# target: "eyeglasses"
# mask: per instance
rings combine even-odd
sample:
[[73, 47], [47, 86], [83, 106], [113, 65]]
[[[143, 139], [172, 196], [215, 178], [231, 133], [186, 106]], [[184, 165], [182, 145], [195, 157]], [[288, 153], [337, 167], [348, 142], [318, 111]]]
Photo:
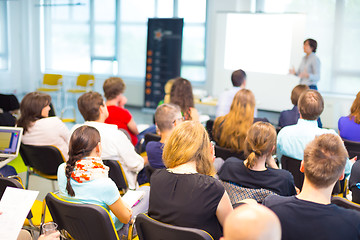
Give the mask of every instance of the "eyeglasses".
[[182, 123], [185, 119], [184, 117], [179, 117], [181, 118], [177, 118], [171, 123], [175, 124], [176, 122], [181, 120]]

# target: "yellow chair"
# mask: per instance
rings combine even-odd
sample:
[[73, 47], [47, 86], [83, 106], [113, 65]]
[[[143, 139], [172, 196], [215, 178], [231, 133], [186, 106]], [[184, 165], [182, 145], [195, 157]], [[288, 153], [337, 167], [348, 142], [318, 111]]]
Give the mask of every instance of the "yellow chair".
[[57, 92], [57, 105], [59, 105], [60, 107], [61, 96], [62, 80], [63, 76], [59, 74], [44, 74], [43, 79], [42, 86], [38, 88], [37, 87], [37, 91], [42, 92]]
[[[63, 122], [76, 122], [76, 114], [75, 107], [73, 106], [68, 106], [68, 94], [73, 94], [73, 96], [76, 96], [76, 94], [84, 93], [92, 90], [92, 89], [94, 85], [95, 79], [94, 75], [90, 74], [80, 74], [77, 78], [76, 84], [76, 88], [68, 89], [65, 93], [65, 107], [62, 109], [61, 114], [61, 118]], [[64, 118], [64, 113], [68, 110], [72, 110], [73, 114], [73, 118]]]

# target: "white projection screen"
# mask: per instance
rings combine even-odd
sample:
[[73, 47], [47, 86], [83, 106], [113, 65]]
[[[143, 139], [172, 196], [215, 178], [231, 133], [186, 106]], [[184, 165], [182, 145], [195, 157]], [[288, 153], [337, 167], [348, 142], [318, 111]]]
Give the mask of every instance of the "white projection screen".
[[249, 13], [217, 13], [216, 43], [213, 92], [213, 96], [217, 96], [225, 89], [231, 87], [230, 77], [233, 70], [242, 69], [246, 72], [248, 76], [247, 87], [254, 92], [259, 109], [275, 111], [280, 111], [291, 107], [290, 96], [292, 88], [300, 82], [298, 78], [288, 74], [289, 68], [293, 66], [297, 69], [303, 55], [303, 47], [305, 22], [306, 18], [304, 14], [267, 14], [257, 13], [253, 14]]

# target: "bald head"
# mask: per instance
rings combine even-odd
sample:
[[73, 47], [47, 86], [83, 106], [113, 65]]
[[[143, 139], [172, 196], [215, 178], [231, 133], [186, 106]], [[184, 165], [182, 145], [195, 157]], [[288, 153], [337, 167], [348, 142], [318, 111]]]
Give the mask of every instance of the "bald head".
[[266, 207], [262, 205], [258, 204], [243, 204], [235, 209], [230, 215], [226, 218], [224, 226], [224, 235], [223, 240], [281, 240], [281, 227], [280, 222], [277, 216], [270, 210]]

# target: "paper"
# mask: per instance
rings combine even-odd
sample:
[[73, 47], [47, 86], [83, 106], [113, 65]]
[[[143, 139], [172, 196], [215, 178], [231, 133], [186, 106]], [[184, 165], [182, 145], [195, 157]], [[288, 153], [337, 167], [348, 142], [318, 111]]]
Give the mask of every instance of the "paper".
[[26, 190], [17, 188], [7, 187], [1, 199], [0, 204], [0, 212], [3, 212], [0, 216], [0, 235], [1, 240], [16, 240], [22, 227], [26, 217], [28, 214], [36, 198], [39, 193], [38, 191]]
[[128, 190], [124, 196], [122, 196], [122, 200], [127, 204], [132, 207], [144, 196], [145, 192], [146, 191], [136, 190], [137, 191], [132, 190]]

